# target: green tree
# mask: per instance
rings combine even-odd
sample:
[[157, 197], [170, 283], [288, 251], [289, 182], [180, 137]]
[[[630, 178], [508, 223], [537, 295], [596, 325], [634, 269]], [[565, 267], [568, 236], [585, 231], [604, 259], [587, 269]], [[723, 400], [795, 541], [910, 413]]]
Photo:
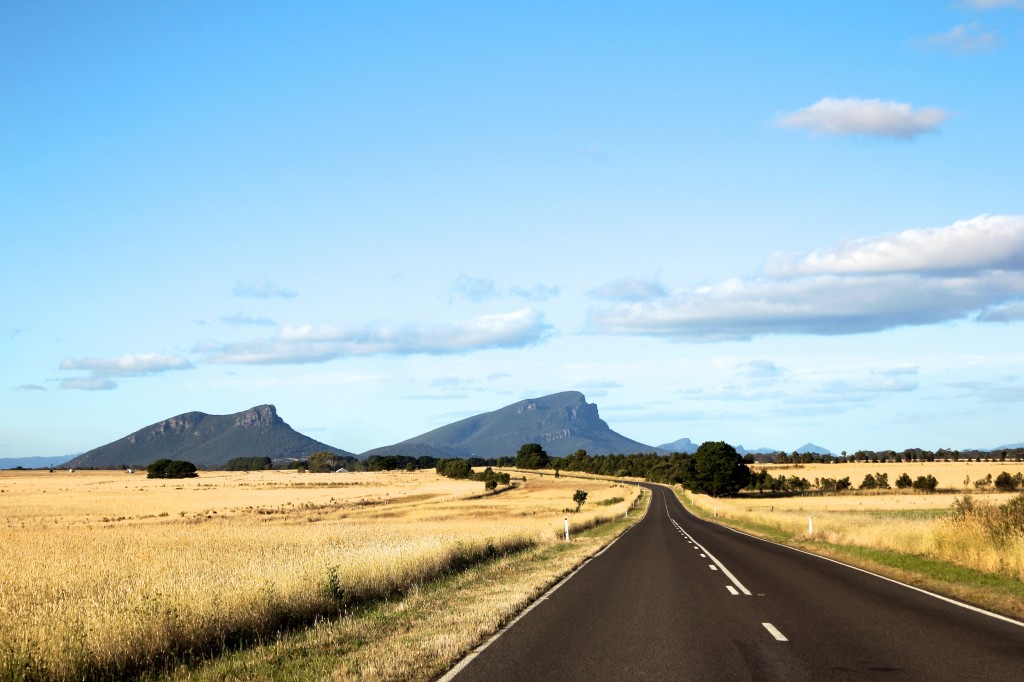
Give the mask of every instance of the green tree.
[[542, 469], [548, 467], [550, 460], [549, 456], [539, 444], [535, 443], [528, 443], [521, 446], [518, 451], [516, 457], [516, 467], [524, 469]]
[[913, 482], [912, 487], [918, 490], [923, 490], [927, 492], [934, 492], [937, 487], [937, 479], [933, 476], [929, 474], [929, 475], [920, 476]]
[[456, 479], [461, 479], [470, 478], [473, 474], [472, 468], [466, 460], [459, 458], [452, 458], [438, 460], [435, 469], [437, 473], [443, 476]]
[[190, 462], [184, 461], [165, 459], [160, 459], [147, 466], [147, 478], [187, 478], [196, 477], [197, 473], [195, 465]]
[[716, 497], [734, 495], [749, 484], [751, 477], [750, 469], [744, 462], [733, 446], [721, 441], [716, 442], [705, 442], [698, 448], [694, 456], [694, 468], [691, 488], [696, 492], [709, 494]]
[[228, 461], [226, 468], [229, 471], [268, 470], [272, 468], [272, 460], [268, 457], [236, 457]]
[[1018, 486], [1017, 480], [1010, 474], [1004, 471], [995, 478], [994, 484], [997, 489], [1004, 492], [1011, 492], [1016, 490]]
[[580, 490], [576, 490], [576, 491], [572, 499], [576, 504], [576, 512], [579, 512], [581, 507], [586, 501], [588, 494], [586, 491]]
[[898, 489], [904, 489], [912, 487], [913, 482], [907, 473], [903, 472], [896, 480], [896, 485]]
[[311, 454], [308, 459], [308, 470], [312, 473], [327, 473], [336, 471], [344, 466], [344, 460], [333, 453], [326, 451], [322, 451]]

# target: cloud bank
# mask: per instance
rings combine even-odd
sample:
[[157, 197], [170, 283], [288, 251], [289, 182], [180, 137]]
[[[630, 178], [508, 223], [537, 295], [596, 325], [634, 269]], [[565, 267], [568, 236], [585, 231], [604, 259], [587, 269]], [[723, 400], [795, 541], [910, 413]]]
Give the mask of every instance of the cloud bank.
[[744, 340], [767, 334], [841, 335], [874, 332], [900, 327], [933, 324], [974, 317], [984, 321], [1012, 321], [1018, 319], [1024, 299], [1024, 216], [983, 216], [941, 228], [914, 230], [841, 244], [833, 248], [799, 257], [772, 257], [760, 277], [731, 279], [716, 284], [652, 295], [648, 298], [589, 310], [588, 329], [595, 333], [660, 336], [676, 340]]
[[925, 133], [935, 132], [949, 116], [944, 110], [932, 107], [915, 109], [910, 104], [874, 99], [863, 99], [853, 98], [839, 99], [827, 97], [806, 108], [781, 116], [777, 122], [784, 127], [802, 129], [824, 135], [838, 136], [847, 135], [861, 135], [909, 139]]
[[92, 390], [110, 390], [119, 386], [113, 379], [120, 378], [146, 376], [171, 371], [194, 369], [194, 365], [185, 358], [174, 355], [154, 354], [129, 354], [112, 358], [87, 358], [81, 359], [65, 358], [58, 367], [65, 371], [88, 371], [87, 375], [62, 379], [60, 386], [65, 389]]
[[222, 364], [295, 364], [326, 362], [338, 358], [356, 356], [425, 354], [434, 355], [456, 354], [495, 348], [517, 348], [540, 343], [550, 332], [550, 326], [544, 322], [543, 314], [530, 308], [508, 313], [485, 315], [447, 324], [427, 325], [404, 325], [382, 324], [373, 326], [351, 327], [328, 325], [287, 325], [273, 338], [262, 341], [232, 344], [199, 344], [196, 349], [206, 362]]

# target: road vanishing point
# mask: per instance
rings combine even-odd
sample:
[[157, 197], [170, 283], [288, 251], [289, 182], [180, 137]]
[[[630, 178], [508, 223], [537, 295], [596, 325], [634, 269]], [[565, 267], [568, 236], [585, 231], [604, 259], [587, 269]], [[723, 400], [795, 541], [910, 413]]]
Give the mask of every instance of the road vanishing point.
[[914, 680], [1024, 680], [1024, 624], [946, 599], [846, 565], [752, 537], [694, 517], [667, 488], [650, 485], [652, 499], [645, 517], [441, 678], [444, 682], [658, 680], [848, 680], [871, 679]]

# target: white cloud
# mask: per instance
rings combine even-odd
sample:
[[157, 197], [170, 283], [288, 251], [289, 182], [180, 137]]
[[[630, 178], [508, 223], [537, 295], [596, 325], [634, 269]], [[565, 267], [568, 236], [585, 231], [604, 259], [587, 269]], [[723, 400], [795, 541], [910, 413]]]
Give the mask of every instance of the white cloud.
[[741, 340], [767, 334], [839, 335], [873, 332], [904, 326], [933, 324], [977, 316], [992, 321], [1015, 314], [1018, 308], [1005, 308], [1024, 297], [1024, 216], [983, 216], [945, 228], [906, 231], [897, 235], [861, 240], [784, 262], [776, 258], [761, 277], [728, 280], [709, 286], [679, 289], [665, 295], [589, 310], [587, 327], [596, 333], [662, 336], [673, 340]]
[[772, 276], [781, 277], [823, 274], [862, 274], [950, 272], [965, 272], [995, 269], [1024, 270], [1024, 215], [982, 215], [969, 220], [958, 221], [947, 227], [908, 230], [897, 234], [845, 242], [827, 250], [813, 252], [794, 261], [778, 254], [770, 259], [765, 271]]
[[424, 354], [438, 355], [463, 353], [492, 348], [513, 348], [531, 345], [542, 341], [550, 333], [550, 326], [544, 322], [543, 314], [530, 308], [508, 313], [485, 315], [447, 324], [427, 325], [404, 325], [384, 324], [356, 328], [330, 325], [286, 325], [276, 337], [262, 342], [220, 345], [202, 344], [195, 349], [203, 355], [206, 362], [229, 364], [284, 364], [324, 362], [338, 358], [353, 356]]
[[462, 273], [450, 287], [451, 300], [458, 296], [473, 302], [480, 302], [502, 297], [511, 297], [520, 298], [531, 301], [542, 301], [559, 296], [560, 286], [549, 286], [538, 283], [531, 287], [513, 286], [504, 291], [500, 290], [492, 279], [475, 278]]
[[66, 371], [88, 371], [87, 376], [67, 378], [61, 381], [61, 388], [88, 390], [108, 390], [116, 388], [118, 384], [112, 380], [113, 378], [146, 376], [171, 371], [194, 369], [194, 365], [185, 358], [174, 355], [148, 354], [129, 354], [112, 358], [86, 358], [80, 359], [66, 358], [60, 363], [59, 368]]
[[221, 318], [222, 321], [233, 326], [275, 326], [276, 324], [272, 319], [263, 317], [255, 317], [239, 312], [237, 314]]
[[460, 274], [451, 286], [450, 290], [453, 296], [460, 296], [474, 302], [479, 302], [495, 298], [499, 295], [494, 281], [490, 279], [474, 278], [464, 274]]
[[60, 386], [63, 389], [76, 390], [114, 390], [119, 384], [107, 378], [85, 377], [78, 378], [66, 378], [60, 381]]
[[251, 282], [237, 282], [233, 289], [234, 295], [239, 297], [258, 298], [293, 298], [297, 296], [297, 292], [281, 288], [275, 283], [266, 278], [262, 278]]
[[510, 287], [508, 291], [509, 295], [531, 301], [542, 301], [557, 297], [562, 289], [558, 286], [547, 286], [539, 283], [529, 288], [514, 286]]
[[153, 354], [129, 354], [113, 358], [89, 358], [79, 359], [65, 358], [60, 365], [60, 370], [89, 370], [96, 376], [111, 377], [121, 377], [140, 376], [176, 370], [194, 369], [194, 367], [187, 359], [174, 355]]
[[929, 47], [948, 49], [958, 53], [963, 53], [987, 51], [994, 49], [997, 44], [997, 37], [995, 32], [985, 32], [980, 24], [976, 22], [966, 24], [960, 24], [945, 33], [930, 36], [921, 41], [924, 46]]
[[627, 277], [591, 290], [588, 295], [593, 298], [614, 301], [636, 301], [647, 300], [663, 296], [667, 293], [663, 285], [658, 280], [633, 277]]
[[985, 10], [1006, 7], [1024, 8], [1024, 0], [962, 0], [964, 5], [972, 8]]
[[950, 116], [944, 110], [932, 107], [914, 109], [910, 104], [874, 99], [845, 98], [841, 99], [827, 97], [806, 108], [781, 116], [778, 121], [780, 126], [807, 130], [824, 135], [863, 135], [909, 139], [925, 133], [934, 132]]
[[737, 367], [742, 375], [750, 379], [761, 380], [772, 380], [780, 378], [786, 375], [786, 370], [773, 362], [760, 360], [755, 360], [742, 363]]
[[872, 332], [901, 326], [930, 324], [962, 318], [1008, 297], [1024, 294], [1024, 273], [999, 273], [973, 278], [928, 278], [915, 275], [855, 276], [821, 276], [782, 280], [761, 279], [728, 281], [720, 285], [680, 291], [657, 301], [629, 304], [590, 313], [590, 327], [605, 333], [648, 335], [709, 340], [747, 339], [760, 334], [804, 334], [833, 335]]

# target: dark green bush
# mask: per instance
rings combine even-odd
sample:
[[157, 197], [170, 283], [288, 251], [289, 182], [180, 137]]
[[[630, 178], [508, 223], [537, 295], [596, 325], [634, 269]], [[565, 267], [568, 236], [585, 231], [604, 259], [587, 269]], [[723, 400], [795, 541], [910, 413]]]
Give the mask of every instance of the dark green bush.
[[268, 470], [272, 468], [272, 460], [268, 457], [237, 457], [229, 460], [226, 466], [226, 470], [231, 471], [243, 471]]
[[175, 479], [196, 477], [197, 473], [195, 465], [190, 462], [184, 461], [165, 459], [161, 459], [154, 462], [147, 467], [147, 478], [162, 478]]

